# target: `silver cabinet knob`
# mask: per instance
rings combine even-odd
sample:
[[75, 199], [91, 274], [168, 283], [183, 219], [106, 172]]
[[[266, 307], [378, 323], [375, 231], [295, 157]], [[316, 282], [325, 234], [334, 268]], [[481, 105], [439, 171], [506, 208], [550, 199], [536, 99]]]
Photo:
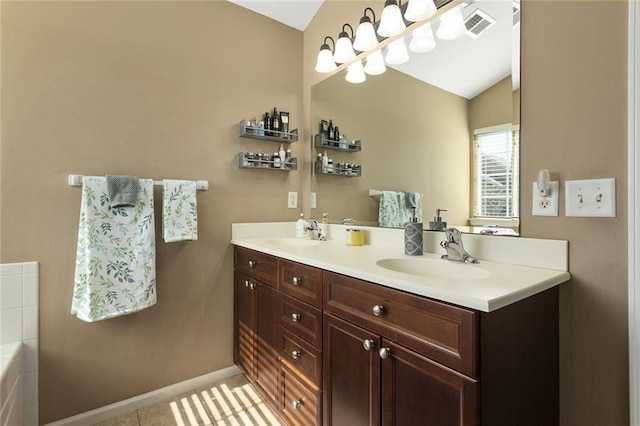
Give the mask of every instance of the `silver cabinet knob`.
[[294, 410], [298, 410], [301, 406], [301, 402], [299, 400], [296, 400], [292, 401], [292, 407]]
[[300, 350], [293, 350], [291, 354], [292, 358], [295, 360], [299, 359], [301, 357], [302, 353]]
[[364, 349], [367, 351], [371, 351], [371, 349], [373, 349], [375, 345], [374, 341], [371, 339], [364, 339], [363, 344]]
[[249, 260], [248, 263], [248, 264], [250, 268], [254, 268], [256, 266], [257, 262], [253, 260]]
[[380, 316], [384, 313], [385, 309], [383, 305], [374, 305], [372, 309], [374, 316]]
[[246, 280], [245, 282], [245, 286], [250, 289], [253, 290], [256, 288], [256, 284], [249, 280]]
[[299, 322], [301, 319], [301, 314], [299, 313], [294, 313], [291, 315], [292, 321], [297, 322]]
[[292, 282], [293, 284], [297, 286], [301, 284], [302, 282], [302, 278], [297, 277], [293, 277]]
[[388, 358], [391, 352], [390, 348], [380, 348], [379, 351], [379, 355], [382, 360], [383, 358], [383, 360]]

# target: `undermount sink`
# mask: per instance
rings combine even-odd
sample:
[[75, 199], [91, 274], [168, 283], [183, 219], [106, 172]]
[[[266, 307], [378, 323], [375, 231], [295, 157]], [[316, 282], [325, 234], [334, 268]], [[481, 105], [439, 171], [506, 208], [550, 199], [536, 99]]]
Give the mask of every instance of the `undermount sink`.
[[444, 279], [459, 280], [474, 280], [487, 278], [491, 276], [491, 273], [477, 264], [459, 263], [445, 260], [423, 259], [391, 258], [393, 259], [383, 259], [376, 262], [377, 265], [388, 270], [412, 275]]
[[265, 241], [265, 243], [275, 246], [288, 247], [303, 247], [314, 246], [320, 244], [320, 240], [303, 239], [299, 238], [287, 237], [280, 238], [276, 238], [270, 239]]

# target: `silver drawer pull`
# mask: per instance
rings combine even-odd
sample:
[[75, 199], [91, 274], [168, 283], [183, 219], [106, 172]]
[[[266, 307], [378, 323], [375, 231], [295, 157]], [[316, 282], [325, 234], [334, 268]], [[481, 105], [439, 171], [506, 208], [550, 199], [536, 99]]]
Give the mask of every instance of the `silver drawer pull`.
[[293, 313], [291, 316], [293, 322], [299, 322], [301, 319], [301, 314], [299, 313]]
[[372, 310], [375, 317], [376, 316], [380, 316], [384, 313], [385, 309], [383, 305], [375, 305]]
[[363, 346], [366, 351], [370, 351], [374, 348], [375, 344], [373, 340], [371, 339], [364, 339], [363, 344]]
[[302, 278], [297, 277], [293, 277], [292, 282], [293, 284], [297, 286], [301, 284], [302, 282]]
[[296, 400], [292, 401], [292, 407], [294, 410], [298, 410], [301, 406], [301, 401], [299, 400]]
[[257, 262], [253, 260], [249, 260], [248, 263], [248, 264], [250, 268], [254, 268], [256, 266]]
[[299, 350], [293, 350], [291, 354], [292, 358], [295, 360], [299, 359], [302, 355], [302, 352]]
[[250, 289], [253, 290], [256, 288], [256, 284], [248, 280], [245, 281], [245, 286]]
[[379, 355], [382, 360], [383, 358], [383, 360], [388, 358], [391, 352], [390, 348], [381, 348], [379, 351]]

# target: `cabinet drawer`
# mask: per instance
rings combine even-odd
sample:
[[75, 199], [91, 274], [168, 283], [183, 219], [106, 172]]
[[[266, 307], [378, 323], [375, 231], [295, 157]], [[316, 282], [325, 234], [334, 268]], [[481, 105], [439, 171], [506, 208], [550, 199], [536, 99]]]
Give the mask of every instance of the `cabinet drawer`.
[[319, 391], [321, 377], [322, 359], [320, 350], [315, 347], [286, 329], [281, 327], [279, 347], [281, 361], [292, 370], [303, 376], [316, 386]]
[[476, 377], [476, 339], [477, 329], [475, 312], [381, 286], [330, 272], [324, 272], [324, 306], [325, 310], [360, 325], [469, 376]]
[[293, 332], [318, 348], [321, 348], [322, 330], [322, 311], [296, 299], [281, 294], [280, 301], [280, 325]]
[[322, 307], [322, 271], [316, 268], [281, 259], [279, 262], [279, 272], [280, 288], [282, 293], [292, 296], [318, 308]]
[[321, 400], [320, 393], [312, 390], [292, 372], [283, 366], [281, 369], [281, 377], [282, 393], [280, 405], [280, 411], [289, 424], [294, 425], [321, 425]]
[[235, 247], [234, 256], [234, 268], [243, 271], [247, 274], [260, 280], [266, 284], [273, 287], [277, 287], [277, 259], [272, 256], [252, 250], [241, 247]]

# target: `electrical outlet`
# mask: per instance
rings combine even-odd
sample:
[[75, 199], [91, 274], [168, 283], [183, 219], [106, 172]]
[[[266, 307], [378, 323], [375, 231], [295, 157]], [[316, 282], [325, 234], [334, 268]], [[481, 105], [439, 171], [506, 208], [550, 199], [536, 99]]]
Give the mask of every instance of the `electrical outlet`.
[[317, 208], [317, 196], [316, 192], [311, 192], [310, 197], [310, 208], [314, 209]]
[[545, 216], [558, 216], [559, 182], [557, 181], [552, 181], [550, 188], [550, 195], [546, 197], [540, 196], [536, 182], [533, 183], [532, 215]]
[[288, 192], [288, 208], [297, 208], [298, 200], [298, 196], [297, 192]]

